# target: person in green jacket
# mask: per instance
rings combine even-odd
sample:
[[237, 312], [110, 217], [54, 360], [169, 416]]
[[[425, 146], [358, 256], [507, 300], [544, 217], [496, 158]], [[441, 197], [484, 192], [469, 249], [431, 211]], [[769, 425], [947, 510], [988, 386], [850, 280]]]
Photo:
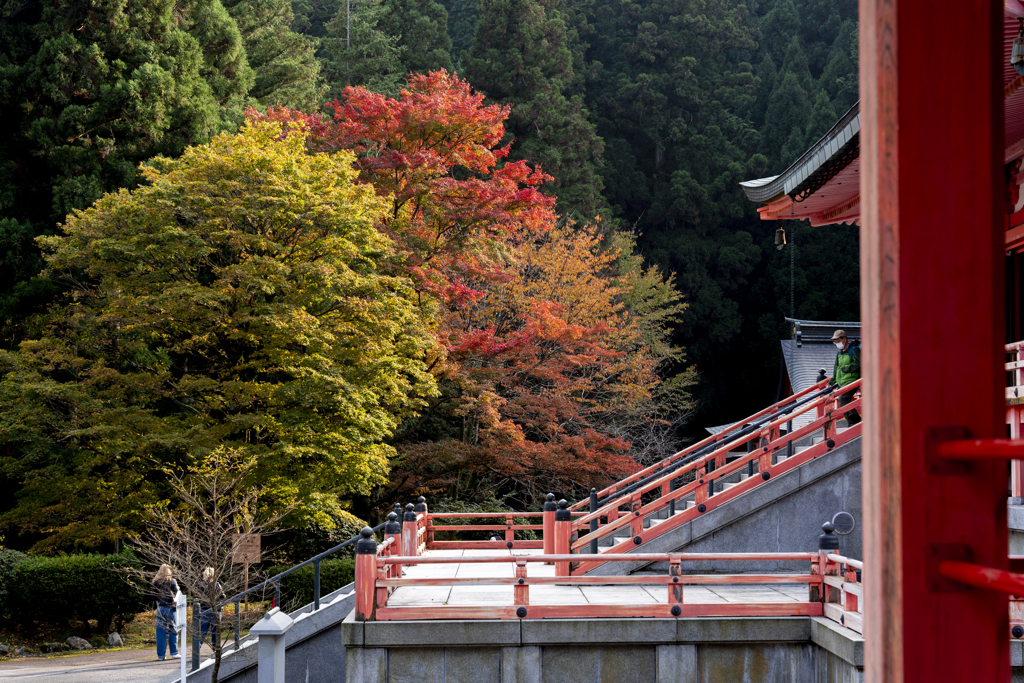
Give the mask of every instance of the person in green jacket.
[[[860, 379], [860, 349], [848, 340], [846, 334], [843, 330], [836, 330], [832, 336], [832, 340], [838, 350], [832, 376], [829, 382], [829, 386], [835, 385], [840, 388]], [[855, 408], [844, 413], [849, 426], [857, 425], [862, 419]], [[856, 388], [839, 395], [838, 401], [840, 408], [852, 402]]]

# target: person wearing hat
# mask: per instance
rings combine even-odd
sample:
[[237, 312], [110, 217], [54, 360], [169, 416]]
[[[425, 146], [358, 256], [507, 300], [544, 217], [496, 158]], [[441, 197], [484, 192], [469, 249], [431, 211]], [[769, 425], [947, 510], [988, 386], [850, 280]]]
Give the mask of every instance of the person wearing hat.
[[[832, 340], [838, 350], [832, 376], [829, 382], [829, 386], [835, 385], [840, 388], [853, 382], [860, 378], [860, 348], [849, 341], [844, 330], [836, 330], [832, 336]], [[843, 413], [849, 427], [857, 424], [862, 420], [856, 409]], [[839, 407], [843, 407], [853, 401], [855, 389], [840, 394], [838, 398]]]

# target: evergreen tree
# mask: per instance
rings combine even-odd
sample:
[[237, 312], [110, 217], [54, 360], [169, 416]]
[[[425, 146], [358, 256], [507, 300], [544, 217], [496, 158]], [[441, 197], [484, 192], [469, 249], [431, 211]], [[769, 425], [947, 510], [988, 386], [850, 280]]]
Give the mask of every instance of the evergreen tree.
[[813, 91], [814, 79], [809, 68], [809, 64], [798, 37], [794, 36], [790, 41], [787, 47], [785, 55], [779, 69], [780, 74], [791, 73], [795, 75], [801, 87], [805, 92], [809, 93]]
[[771, 3], [771, 8], [761, 19], [759, 27], [759, 40], [762, 51], [766, 51], [778, 63], [782, 62], [791, 39], [799, 34], [801, 26], [800, 16], [792, 0], [777, 0]]
[[245, 48], [249, 63], [255, 72], [255, 81], [250, 93], [261, 106], [278, 105], [311, 109], [319, 104], [321, 94], [320, 64], [315, 57], [315, 42], [289, 28], [293, 19], [291, 0], [225, 0], [225, 5], [236, 22], [245, 42]]
[[0, 124], [7, 133], [0, 141], [0, 259], [0, 335], [6, 346], [17, 333], [15, 323], [44, 302], [53, 289], [47, 283], [31, 280], [41, 265], [32, 239], [48, 232], [71, 210], [87, 207], [105, 191], [137, 184], [139, 162], [157, 154], [176, 156], [189, 144], [203, 142], [219, 131], [236, 127], [252, 78], [239, 31], [218, 0], [155, 1], [128, 5], [110, 0], [74, 0], [60, 3], [37, 1], [8, 6], [0, 26]]
[[476, 28], [479, 12], [480, 0], [444, 0], [443, 4], [448, 14], [448, 32], [452, 42], [451, 57], [457, 62], [471, 48]]
[[380, 25], [388, 9], [382, 0], [359, 0], [352, 5], [351, 22], [350, 26], [346, 7], [342, 6], [336, 16], [326, 27], [327, 33], [321, 44], [321, 51], [325, 54], [324, 69], [329, 87], [328, 100], [340, 99], [345, 85], [362, 86], [375, 92], [393, 96], [397, 94], [402, 80], [408, 73], [401, 61], [402, 50], [399, 46], [399, 38], [382, 30]]
[[801, 130], [801, 139], [810, 115], [810, 106], [807, 93], [800, 84], [797, 74], [790, 72], [781, 73], [777, 85], [770, 97], [766, 114], [765, 126], [761, 148], [770, 160], [773, 169], [779, 172], [793, 161], [792, 154], [794, 150], [790, 147], [787, 151], [788, 156], [783, 156], [783, 148], [789, 139], [794, 128]]
[[574, 81], [571, 53], [567, 46], [565, 26], [556, 8], [547, 8], [536, 0], [482, 0], [473, 48], [464, 60], [466, 75], [475, 88], [483, 92], [493, 101], [513, 104], [513, 109], [506, 127], [513, 140], [511, 158], [537, 162], [556, 179], [546, 188], [557, 193], [560, 213], [587, 218], [593, 217], [603, 208], [602, 181], [598, 173], [603, 147], [580, 97], [567, 95]]
[[384, 10], [379, 23], [380, 30], [390, 36], [397, 38], [403, 66], [406, 72], [424, 73], [440, 69], [452, 70], [451, 54], [452, 44], [447, 31], [448, 14], [444, 7], [434, 0], [384, 0]]
[[328, 34], [327, 24], [332, 21], [339, 11], [345, 7], [345, 2], [337, 0], [292, 0], [292, 10], [294, 19], [291, 26], [293, 30], [313, 38], [325, 38]]
[[805, 147], [812, 145], [829, 131], [835, 124], [837, 120], [837, 114], [825, 90], [820, 90], [815, 100], [807, 126]]

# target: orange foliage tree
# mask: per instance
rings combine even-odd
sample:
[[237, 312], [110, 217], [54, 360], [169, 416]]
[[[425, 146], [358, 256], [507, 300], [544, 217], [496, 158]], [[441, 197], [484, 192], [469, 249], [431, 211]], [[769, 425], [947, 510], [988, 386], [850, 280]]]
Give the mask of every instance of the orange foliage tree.
[[499, 146], [510, 107], [485, 104], [466, 82], [442, 71], [412, 76], [397, 100], [357, 88], [346, 88], [343, 101], [328, 104], [332, 117], [274, 108], [263, 116], [305, 127], [312, 152], [355, 151], [361, 181], [372, 184], [389, 205], [380, 228], [393, 238], [419, 293], [424, 319], [437, 337], [441, 354], [426, 360], [442, 391], [418, 417], [406, 421], [398, 432], [391, 482], [383, 496], [425, 489], [466, 500], [490, 495], [528, 505], [547, 491], [599, 485], [635, 470], [636, 450], [671, 451], [671, 419], [687, 413], [689, 373], [663, 383], [660, 372], [682, 355], [669, 341], [669, 329], [683, 308], [669, 282], [653, 268], [644, 269], [629, 235], [604, 234], [599, 223], [580, 225], [560, 223], [553, 210], [554, 201], [536, 190], [549, 176], [523, 162], [501, 163], [509, 148]]

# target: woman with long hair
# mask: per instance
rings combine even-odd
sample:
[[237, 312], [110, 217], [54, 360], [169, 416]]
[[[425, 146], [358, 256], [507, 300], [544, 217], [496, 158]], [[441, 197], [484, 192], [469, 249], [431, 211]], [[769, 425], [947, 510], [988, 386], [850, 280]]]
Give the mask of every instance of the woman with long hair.
[[156, 627], [157, 655], [159, 660], [164, 660], [167, 646], [169, 643], [171, 658], [180, 658], [177, 648], [177, 635], [174, 628], [175, 596], [179, 590], [178, 585], [173, 577], [171, 567], [164, 563], [158, 570], [152, 583], [152, 591], [156, 599]]

